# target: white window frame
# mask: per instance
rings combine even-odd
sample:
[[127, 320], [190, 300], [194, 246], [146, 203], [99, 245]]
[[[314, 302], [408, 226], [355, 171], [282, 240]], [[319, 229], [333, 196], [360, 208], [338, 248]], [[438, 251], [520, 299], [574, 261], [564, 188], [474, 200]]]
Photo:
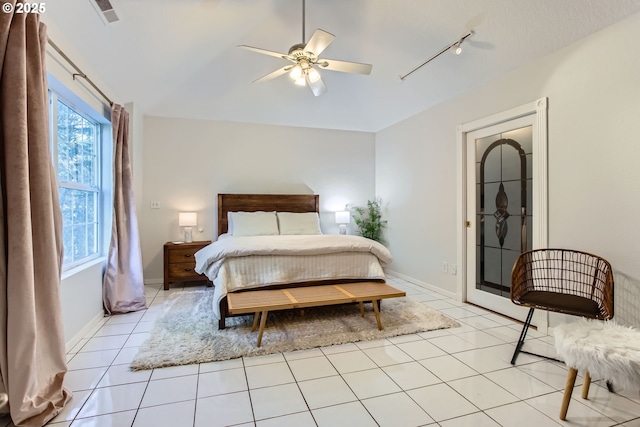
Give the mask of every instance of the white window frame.
[[[106, 256], [111, 228], [111, 212], [112, 188], [112, 180], [110, 163], [112, 155], [111, 125], [107, 117], [107, 107], [102, 114], [97, 112], [89, 105], [59, 82], [53, 76], [49, 75], [49, 100], [50, 104], [49, 113], [50, 140], [53, 166], [56, 177], [58, 177], [58, 135], [57, 128], [58, 100], [59, 100], [89, 121], [97, 125], [96, 164], [97, 202], [97, 231], [95, 235], [97, 252], [88, 256], [70, 262], [64, 263], [62, 268], [63, 272], [68, 272], [72, 269], [80, 268], [86, 265], [92, 265], [99, 258]], [[58, 180], [58, 189], [63, 188], [96, 191], [94, 187], [73, 182], [62, 182]]]

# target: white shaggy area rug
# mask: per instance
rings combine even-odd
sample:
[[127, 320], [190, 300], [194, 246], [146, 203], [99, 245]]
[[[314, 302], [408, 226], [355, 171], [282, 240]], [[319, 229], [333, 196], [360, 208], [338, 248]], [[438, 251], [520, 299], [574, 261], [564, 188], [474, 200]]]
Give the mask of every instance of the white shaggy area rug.
[[361, 317], [358, 305], [333, 306], [305, 309], [302, 317], [299, 310], [269, 312], [261, 347], [256, 347], [257, 332], [251, 332], [253, 315], [228, 318], [226, 330], [218, 330], [217, 321], [212, 312], [212, 289], [173, 293], [163, 304], [154, 328], [131, 363], [131, 369], [138, 370], [224, 360], [247, 356], [263, 355], [368, 340], [374, 340], [401, 335], [460, 326], [457, 322], [422, 304], [405, 297], [384, 300], [381, 305], [381, 319], [383, 330], [378, 330], [371, 304], [365, 304], [365, 317]]

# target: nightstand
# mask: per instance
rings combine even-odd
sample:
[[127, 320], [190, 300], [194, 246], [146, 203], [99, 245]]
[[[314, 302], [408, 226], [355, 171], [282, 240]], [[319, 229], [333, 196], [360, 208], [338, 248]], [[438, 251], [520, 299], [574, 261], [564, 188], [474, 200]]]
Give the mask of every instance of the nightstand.
[[197, 251], [210, 244], [212, 241], [195, 241], [191, 243], [180, 243], [178, 244], [170, 242], [165, 243], [164, 248], [164, 290], [168, 290], [171, 283], [182, 282], [207, 281], [211, 284], [205, 275], [201, 275], [195, 272], [195, 259], [194, 255]]

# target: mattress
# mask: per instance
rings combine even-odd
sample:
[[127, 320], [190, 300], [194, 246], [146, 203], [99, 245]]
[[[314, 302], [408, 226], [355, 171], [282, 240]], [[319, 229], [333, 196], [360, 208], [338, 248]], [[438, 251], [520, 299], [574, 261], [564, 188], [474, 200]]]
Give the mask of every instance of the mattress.
[[220, 319], [219, 303], [228, 293], [240, 290], [251, 289], [272, 285], [344, 279], [361, 279], [382, 280], [386, 279], [378, 257], [370, 253], [364, 252], [341, 252], [332, 254], [306, 255], [253, 255], [226, 259], [219, 267], [216, 274], [204, 271], [209, 277], [213, 277], [214, 291], [214, 301], [213, 308], [215, 316]]
[[338, 280], [384, 280], [383, 267], [391, 262], [392, 258], [387, 248], [375, 241], [358, 236], [346, 235], [262, 235], [258, 236], [230, 236], [220, 239], [195, 253], [196, 264], [195, 271], [206, 275], [214, 283], [214, 313], [220, 318], [219, 303], [227, 293], [266, 286]]

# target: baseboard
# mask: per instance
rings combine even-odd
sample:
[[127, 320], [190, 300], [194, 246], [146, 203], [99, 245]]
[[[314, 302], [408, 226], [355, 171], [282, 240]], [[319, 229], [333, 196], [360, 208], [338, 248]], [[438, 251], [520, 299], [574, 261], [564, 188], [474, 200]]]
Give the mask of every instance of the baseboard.
[[145, 285], [164, 284], [164, 279], [162, 278], [157, 278], [155, 279], [145, 279], [144, 282]]
[[384, 269], [385, 273], [392, 275], [411, 283], [418, 285], [427, 289], [438, 293], [458, 301], [458, 295], [454, 292], [447, 291], [439, 287], [419, 280], [414, 278], [392, 270]]
[[104, 318], [104, 313], [102, 310], [100, 313], [96, 314], [96, 316], [88, 322], [86, 326], [75, 335], [70, 340], [66, 342], [65, 346], [66, 350], [65, 352], [69, 352], [74, 346], [78, 344], [82, 338], [84, 338], [91, 329], [95, 327], [100, 320]]

